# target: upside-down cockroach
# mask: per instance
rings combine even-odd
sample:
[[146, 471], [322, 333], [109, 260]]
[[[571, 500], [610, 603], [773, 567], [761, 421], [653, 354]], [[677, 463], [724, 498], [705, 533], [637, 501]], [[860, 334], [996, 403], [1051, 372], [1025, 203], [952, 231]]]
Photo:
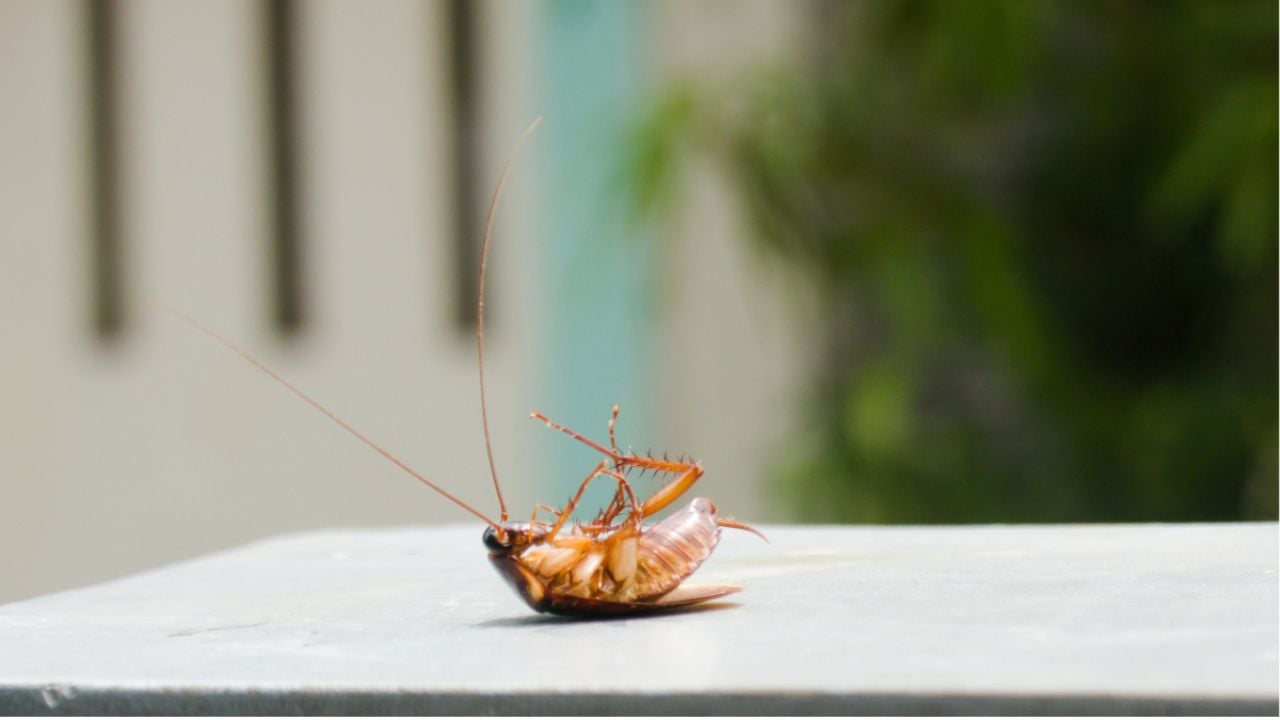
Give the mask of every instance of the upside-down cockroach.
[[[530, 416], [594, 449], [604, 457], [585, 477], [572, 499], [561, 509], [537, 504], [529, 521], [511, 521], [502, 495], [492, 451], [484, 383], [484, 308], [485, 278], [492, 223], [511, 166], [522, 145], [541, 121], [540, 116], [528, 127], [505, 162], [489, 206], [482, 239], [477, 307], [477, 352], [481, 413], [489, 467], [500, 508], [500, 521], [493, 520], [427, 479], [246, 351], [194, 319], [169, 307], [161, 307], [228, 347], [378, 453], [433, 490], [486, 523], [483, 539], [493, 565], [535, 611], [571, 615], [622, 615], [689, 606], [728, 595], [742, 589], [732, 585], [680, 586], [716, 548], [722, 527], [737, 528], [764, 536], [747, 524], [718, 516], [715, 503], [701, 497], [656, 525], [645, 526], [643, 521], [681, 498], [704, 473], [700, 463], [621, 452], [614, 433], [619, 410], [615, 405], [608, 426], [610, 446], [606, 447], [535, 412]], [[616, 492], [606, 507], [589, 523], [569, 522], [586, 488], [599, 477], [616, 484]], [[672, 478], [663, 488], [641, 501], [626, 476], [637, 469]], [[539, 510], [551, 513], [553, 521], [538, 520]]]

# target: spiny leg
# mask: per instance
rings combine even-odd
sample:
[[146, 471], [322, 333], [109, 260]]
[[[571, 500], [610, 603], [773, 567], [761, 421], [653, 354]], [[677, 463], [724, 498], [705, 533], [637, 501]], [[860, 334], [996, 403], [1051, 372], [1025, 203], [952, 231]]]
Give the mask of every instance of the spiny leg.
[[607, 523], [608, 519], [621, 510], [621, 506], [624, 501], [623, 491], [620, 485], [613, 497], [603, 510], [599, 514], [597, 518], [597, 523]]
[[607, 461], [601, 461], [585, 478], [574, 495], [559, 514], [546, 538], [548, 542], [553, 540], [567, 519], [572, 513], [589, 483], [604, 472], [607, 467]]
[[585, 490], [592, 480], [603, 475], [615, 479], [631, 498], [633, 507], [639, 506], [631, 487], [621, 475], [608, 469], [608, 461], [601, 461], [583, 481], [573, 497], [560, 513], [558, 518], [546, 537], [547, 542], [553, 541], [561, 528], [574, 511]]
[[531, 416], [547, 425], [594, 449], [612, 460], [616, 468], [636, 467], [675, 474], [677, 478], [646, 500], [641, 508], [641, 517], [646, 517], [660, 511], [684, 494], [700, 477], [703, 471], [700, 465], [696, 463], [661, 460], [650, 457], [624, 454], [607, 448], [575, 431], [553, 421], [541, 413], [534, 411]]
[[615, 428], [620, 409], [618, 405], [614, 405], [612, 408], [611, 418], [608, 424], [608, 430], [610, 441], [610, 446], [615, 454], [621, 455], [617, 445], [615, 433]]
[[622, 474], [616, 471], [606, 471], [605, 473], [618, 481], [619, 485], [614, 497], [606, 508], [601, 514], [600, 521], [605, 527], [610, 527], [615, 519], [623, 510], [628, 508], [627, 499], [631, 500], [629, 506], [632, 518], [637, 524], [643, 516], [642, 509], [628, 482]]
[[[623, 488], [620, 484], [614, 496], [599, 517], [599, 522], [606, 527], [610, 526], [614, 517], [623, 510], [624, 497]], [[621, 455], [616, 439], [615, 429], [620, 410], [619, 406], [615, 404], [612, 408], [611, 417], [608, 423], [608, 430], [610, 446], [614, 453]], [[617, 465], [615, 460], [615, 468]]]
[[535, 411], [530, 414], [531, 418], [539, 420], [551, 428], [559, 431], [568, 435], [572, 438], [588, 446], [613, 460], [617, 463], [624, 460], [624, 456], [615, 450], [611, 450], [588, 438], [575, 431], [570, 429], [551, 420], [541, 413]]
[[619, 486], [610, 502], [598, 513], [592, 524], [593, 527], [608, 527], [612, 518], [621, 512], [625, 499], [623, 489]]
[[[658, 460], [646, 457], [624, 456], [621, 461], [615, 461], [615, 467], [637, 466], [677, 474], [676, 478], [648, 498], [638, 507], [632, 507], [638, 519], [650, 516], [660, 511], [679, 498], [701, 477], [704, 469], [697, 463], [679, 463]], [[623, 510], [621, 488], [602, 515], [602, 522], [608, 523]], [[624, 481], [620, 474], [613, 474], [620, 481]]]
[[[641, 511], [643, 517], [648, 517], [658, 512], [676, 500], [691, 488], [694, 483], [701, 477], [703, 470], [699, 463], [680, 463], [676, 465], [680, 468], [681, 474], [674, 480], [656, 492], [643, 503]], [[674, 465], [662, 461], [661, 465]]]
[[[611, 501], [601, 513], [598, 522], [605, 527], [611, 526], [614, 519], [624, 508], [623, 486], [620, 485]], [[616, 439], [616, 425], [621, 408], [615, 404], [612, 408], [611, 417], [608, 423], [608, 431], [611, 450], [620, 457], [622, 454], [618, 447]], [[633, 510], [638, 513], [640, 509], [633, 504]], [[615, 468], [620, 467], [615, 459]]]
[[[626, 507], [627, 498], [624, 492], [624, 488], [629, 490], [629, 486], [624, 475], [616, 470], [608, 472], [611, 476], [620, 481], [614, 496], [598, 516], [596, 522], [600, 526], [607, 527], [611, 526], [612, 522]], [[617, 417], [618, 406], [614, 405], [614, 415], [610, 423], [610, 432], [611, 444], [617, 449], [613, 434], [613, 425]], [[631, 507], [633, 514], [639, 517], [640, 509], [633, 493], [631, 499]], [[615, 468], [619, 467], [615, 460]]]
[[537, 514], [540, 509], [548, 512], [553, 515], [558, 515], [560, 511], [557, 509], [543, 503], [536, 503], [534, 507], [530, 523], [531, 528], [537, 525]]
[[652, 457], [628, 454], [609, 449], [577, 432], [551, 420], [541, 413], [536, 411], [530, 414], [531, 418], [541, 421], [550, 428], [561, 432], [582, 443], [613, 460], [616, 467], [632, 466], [676, 474], [684, 473], [697, 464], [693, 463], [667, 460], [661, 460]]

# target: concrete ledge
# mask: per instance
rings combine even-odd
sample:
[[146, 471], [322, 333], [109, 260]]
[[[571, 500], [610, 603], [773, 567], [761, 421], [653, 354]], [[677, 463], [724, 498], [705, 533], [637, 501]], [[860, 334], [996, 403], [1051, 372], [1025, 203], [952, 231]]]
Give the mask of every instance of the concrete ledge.
[[1277, 714], [1280, 529], [1269, 524], [900, 528], [771, 527], [771, 545], [728, 530], [717, 555], [691, 580], [742, 584], [746, 591], [710, 608], [674, 615], [586, 623], [534, 615], [504, 586], [485, 560], [478, 527], [321, 532], [278, 538], [107, 584], [0, 607], [0, 713], [43, 714], [1070, 714]]

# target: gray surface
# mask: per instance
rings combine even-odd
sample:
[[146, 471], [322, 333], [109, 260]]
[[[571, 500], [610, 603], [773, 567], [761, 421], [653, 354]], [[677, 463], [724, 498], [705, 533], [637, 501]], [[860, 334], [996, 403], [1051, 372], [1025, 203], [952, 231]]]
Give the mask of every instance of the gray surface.
[[691, 581], [743, 584], [744, 592], [713, 608], [680, 614], [623, 620], [576, 622], [532, 614], [500, 580], [483, 555], [480, 526], [370, 531], [328, 531], [278, 538], [107, 584], [0, 607], [0, 713], [158, 712], [531, 713], [1277, 713], [1278, 526], [1271, 524], [918, 528], [770, 527], [771, 544], [727, 530], [720, 549]]

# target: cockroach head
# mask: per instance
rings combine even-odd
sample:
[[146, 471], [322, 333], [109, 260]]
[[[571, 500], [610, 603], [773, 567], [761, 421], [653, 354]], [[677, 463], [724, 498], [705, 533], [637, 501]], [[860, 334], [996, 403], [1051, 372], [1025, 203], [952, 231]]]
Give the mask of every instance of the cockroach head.
[[526, 522], [507, 522], [500, 525], [490, 525], [486, 527], [483, 536], [483, 541], [486, 547], [492, 555], [503, 555], [512, 553], [523, 547], [538, 541], [543, 533]]
[[486, 526], [483, 536], [483, 542], [486, 547], [491, 553], [500, 554], [510, 553], [514, 547], [514, 535], [506, 529], [501, 527], [490, 526]]

